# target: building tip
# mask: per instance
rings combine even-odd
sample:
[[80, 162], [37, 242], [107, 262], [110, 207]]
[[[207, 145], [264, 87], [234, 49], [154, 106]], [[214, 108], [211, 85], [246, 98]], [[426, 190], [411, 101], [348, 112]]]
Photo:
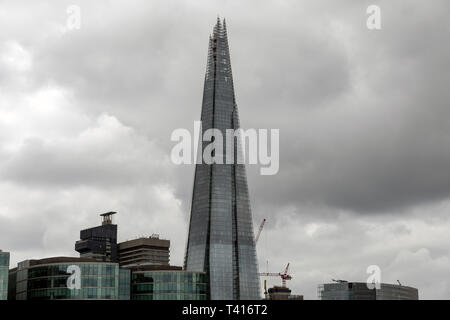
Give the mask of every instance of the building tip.
[[226, 19], [223, 17], [221, 20], [219, 13], [217, 16], [217, 20], [216, 25], [221, 26], [221, 25], [225, 25], [226, 23]]

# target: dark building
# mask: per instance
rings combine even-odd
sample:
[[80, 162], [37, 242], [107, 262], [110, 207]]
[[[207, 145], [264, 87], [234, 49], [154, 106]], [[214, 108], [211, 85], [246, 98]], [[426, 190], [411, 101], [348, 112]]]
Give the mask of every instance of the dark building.
[[170, 240], [159, 239], [159, 236], [155, 235], [147, 238], [140, 238], [119, 243], [119, 262], [121, 266], [126, 268], [144, 265], [169, 265], [170, 257]]
[[[187, 246], [185, 258], [185, 270], [190, 271], [206, 272], [209, 285], [209, 298], [214, 300], [231, 299], [260, 299], [260, 287], [251, 213], [245, 168], [245, 164], [237, 164], [236, 158], [242, 158], [242, 151], [234, 140], [234, 164], [226, 164], [226, 147], [222, 155], [213, 155], [222, 158], [224, 164], [207, 164], [202, 161], [196, 165]], [[209, 129], [218, 129], [226, 138], [226, 129], [239, 129], [239, 117], [234, 92], [226, 25], [218, 19], [209, 42], [208, 60], [204, 86], [201, 116], [202, 124], [202, 134]], [[202, 154], [209, 142], [204, 141], [201, 147]]]
[[0, 249], [0, 300], [7, 300], [8, 294], [8, 275], [10, 259], [10, 256], [8, 252], [4, 252]]
[[116, 212], [109, 212], [100, 215], [103, 219], [101, 226], [90, 228], [80, 231], [80, 240], [76, 241], [75, 246], [75, 250], [80, 253], [80, 257], [91, 258], [100, 261], [118, 262], [117, 225], [112, 224], [112, 216]]
[[[130, 270], [120, 269], [118, 263], [108, 262], [102, 262], [88, 258], [58, 257], [36, 260], [27, 260], [20, 262], [16, 268], [10, 270], [9, 300], [62, 300], [66, 299], [73, 300], [130, 300], [130, 286], [131, 274]], [[69, 288], [67, 283], [69, 278], [72, 274], [71, 270], [74, 266], [78, 267], [80, 271], [80, 288]]]
[[354, 282], [338, 281], [340, 282], [320, 285], [318, 291], [319, 299], [324, 300], [418, 300], [418, 289], [406, 286], [393, 284], [380, 284], [380, 289], [372, 289], [368, 288], [367, 283], [361, 282]]

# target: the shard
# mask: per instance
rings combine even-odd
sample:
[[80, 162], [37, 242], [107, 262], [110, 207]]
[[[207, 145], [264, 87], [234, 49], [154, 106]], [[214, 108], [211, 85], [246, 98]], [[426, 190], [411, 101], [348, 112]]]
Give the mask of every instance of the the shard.
[[[239, 120], [234, 91], [226, 24], [218, 19], [209, 40], [208, 59], [204, 87], [201, 116], [202, 126], [202, 133], [211, 128], [221, 130], [224, 140], [223, 160], [223, 164], [207, 164], [203, 162], [196, 165], [187, 245], [185, 259], [185, 269], [189, 271], [202, 271], [207, 273], [209, 281], [209, 298], [213, 300], [236, 299], [261, 299], [258, 269], [245, 165], [236, 163], [236, 159], [243, 154], [240, 146], [234, 137], [233, 155], [235, 160], [233, 164], [226, 164], [225, 156], [227, 143], [225, 138], [227, 129], [239, 129]], [[201, 151], [210, 143], [203, 141]]]

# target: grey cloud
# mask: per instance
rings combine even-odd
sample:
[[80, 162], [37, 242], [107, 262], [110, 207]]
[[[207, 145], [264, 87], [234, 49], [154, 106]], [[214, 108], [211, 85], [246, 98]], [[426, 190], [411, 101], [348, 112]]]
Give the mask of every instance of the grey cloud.
[[93, 127], [86, 129], [77, 136], [64, 139], [46, 141], [37, 138], [25, 140], [19, 150], [8, 158], [0, 172], [0, 176], [4, 179], [34, 186], [52, 185], [61, 186], [91, 185], [115, 187], [122, 187], [134, 183], [140, 183], [151, 180], [153, 183], [170, 180], [170, 175], [167, 164], [170, 160], [155, 143], [139, 135], [130, 128], [124, 126], [111, 116], [103, 115]]
[[[293, 287], [313, 299], [317, 282], [328, 280], [332, 275], [364, 279], [364, 267], [374, 259], [389, 267], [392, 276], [399, 272], [405, 260], [423, 259], [422, 272], [440, 270], [436, 265], [448, 256], [445, 246], [434, 239], [432, 229], [447, 224], [445, 211], [438, 207], [447, 200], [450, 189], [449, 80], [447, 35], [450, 27], [446, 14], [447, 2], [353, 1], [252, 1], [244, 3], [239, 1], [166, 1], [164, 5], [154, 1], [137, 1], [127, 7], [117, 1], [103, 2], [81, 1], [82, 29], [62, 34], [59, 29], [65, 25], [67, 1], [49, 1], [33, 4], [23, 1], [5, 1], [0, 6], [0, 48], [10, 41], [18, 43], [33, 58], [29, 70], [16, 70], [0, 59], [0, 127], [0, 175], [13, 197], [1, 198], [0, 208], [5, 216], [22, 216], [17, 220], [8, 220], [10, 230], [31, 229], [33, 211], [21, 208], [27, 201], [44, 213], [42, 224], [70, 215], [66, 227], [75, 238], [80, 228], [97, 223], [95, 213], [113, 206], [124, 214], [120, 221], [123, 238], [160, 229], [174, 242], [174, 261], [181, 261], [191, 197], [194, 166], [173, 166], [168, 159], [171, 149], [170, 132], [179, 127], [191, 129], [193, 121], [199, 119], [208, 36], [218, 13], [227, 18], [235, 86], [242, 126], [280, 129], [280, 173], [275, 176], [260, 176], [255, 167], [249, 167], [249, 181], [255, 224], [266, 216], [270, 221], [264, 231], [276, 238], [267, 245], [271, 261], [283, 261], [275, 269], [292, 260], [296, 279]], [[63, 236], [50, 227], [39, 229], [28, 239], [39, 246], [33, 251], [37, 255], [71, 251], [73, 238], [54, 246]], [[35, 100], [35, 93], [47, 87], [68, 91], [65, 105], [54, 104], [55, 111], [46, 116], [46, 102]], [[440, 279], [411, 273], [407, 276], [411, 284], [416, 277], [428, 297], [446, 297], [448, 289], [437, 285]], [[96, 120], [106, 113], [120, 124], [117, 131], [104, 128], [104, 140], [80, 139], [81, 134], [97, 129]], [[366, 6], [374, 3], [382, 5], [383, 30], [372, 32], [365, 28]], [[395, 217], [405, 220], [384, 232], [392, 243], [382, 246], [372, 236], [373, 230], [390, 224]], [[28, 255], [24, 244], [14, 230], [14, 242], [2, 239], [2, 244], [21, 251], [20, 258]], [[314, 237], [308, 237], [305, 224], [329, 225]], [[300, 221], [290, 243], [282, 237], [296, 221]], [[432, 219], [420, 234], [414, 228], [416, 220]], [[11, 128], [11, 114], [25, 120]], [[264, 247], [260, 247], [261, 265], [264, 265]], [[18, 97], [31, 100], [25, 108]], [[70, 112], [78, 116], [61, 116]], [[60, 196], [66, 204], [56, 201]]]

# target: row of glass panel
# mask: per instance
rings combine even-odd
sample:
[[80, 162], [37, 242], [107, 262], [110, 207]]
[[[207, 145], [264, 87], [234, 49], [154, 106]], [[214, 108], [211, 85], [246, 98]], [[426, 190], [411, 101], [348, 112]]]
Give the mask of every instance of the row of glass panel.
[[[8, 268], [7, 266], [5, 267], [0, 267], [0, 300], [5, 300], [7, 299], [8, 287]], [[6, 255], [0, 255], [0, 257], [4, 256]]]
[[[69, 276], [60, 277], [46, 278], [30, 279], [28, 282], [28, 288], [31, 289], [54, 288], [62, 288], [67, 287], [67, 280]], [[116, 287], [118, 282], [117, 278], [113, 277], [89, 276], [81, 276], [81, 285], [84, 289], [84, 287]]]
[[77, 265], [80, 269], [82, 275], [96, 275], [113, 276], [118, 275], [118, 265], [108, 264], [72, 264], [68, 264], [50, 265], [31, 268], [28, 271], [28, 278], [32, 278], [53, 276], [64, 275], [68, 274], [66, 269], [71, 265]]
[[5, 266], [9, 267], [9, 253], [0, 253], [0, 266]]
[[47, 300], [58, 299], [118, 299], [119, 297], [117, 288], [87, 288], [75, 289], [71, 290], [67, 288], [58, 288], [56, 289], [51, 289], [29, 290], [27, 296], [28, 299], [43, 299]]
[[171, 293], [168, 294], [166, 293], [162, 294], [144, 294], [134, 295], [132, 296], [132, 300], [205, 300], [207, 299], [206, 294], [191, 294], [175, 293], [177, 294]]
[[136, 284], [132, 286], [132, 292], [137, 294], [140, 293], [189, 293], [206, 294], [207, 289], [206, 284], [182, 283], [160, 283], [158, 284]]
[[206, 283], [206, 274], [202, 273], [180, 271], [178, 272], [153, 272], [133, 273], [132, 278], [132, 283], [152, 283], [165, 282], [163, 283], [172, 282], [177, 282], [175, 283], [185, 282], [192, 283], [190, 282], [201, 283]]

